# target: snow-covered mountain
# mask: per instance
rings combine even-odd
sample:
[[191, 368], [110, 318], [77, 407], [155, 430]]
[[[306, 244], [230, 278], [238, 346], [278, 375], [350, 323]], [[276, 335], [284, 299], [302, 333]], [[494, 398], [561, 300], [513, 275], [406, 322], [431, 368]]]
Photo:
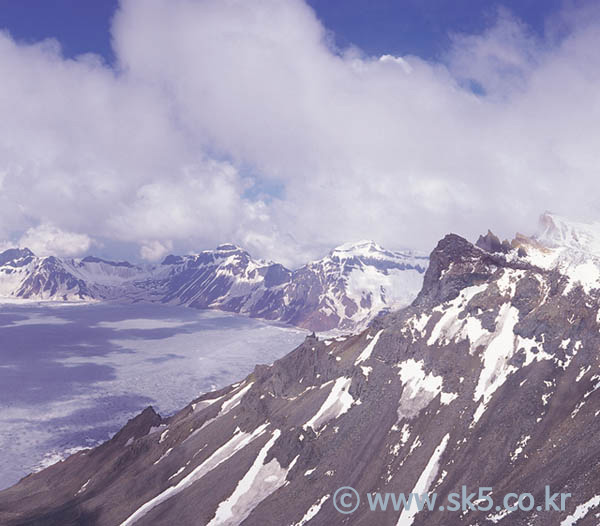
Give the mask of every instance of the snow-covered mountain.
[[324, 330], [335, 327], [347, 330], [364, 329], [376, 313], [389, 312], [410, 304], [422, 286], [423, 275], [428, 263], [427, 258], [410, 252], [393, 252], [384, 249], [372, 241], [363, 241], [355, 244], [347, 244], [336, 248], [325, 258], [308, 264], [294, 272], [283, 297], [286, 310], [283, 319], [297, 325], [308, 327], [317, 326]]
[[37, 300], [51, 300], [74, 301], [101, 299], [122, 296], [121, 288], [132, 280], [139, 279], [148, 274], [148, 270], [125, 262], [113, 262], [90, 256], [82, 259], [62, 259], [54, 256], [36, 257], [30, 250], [26, 249], [10, 249], [0, 254], [0, 297], [17, 298]]
[[591, 255], [600, 256], [600, 223], [596, 222], [592, 223], [585, 223], [573, 221], [549, 212], [545, 212], [540, 218], [540, 226], [538, 234], [535, 237], [541, 244], [551, 248], [574, 251]]
[[570, 287], [580, 284], [587, 291], [600, 287], [600, 223], [584, 223], [572, 221], [557, 215], [546, 213], [541, 216], [539, 232], [529, 244], [525, 239], [524, 244], [528, 246], [528, 260], [532, 263], [546, 269], [558, 268], [560, 272], [569, 277]]
[[[163, 419], [149, 407], [103, 446], [78, 453], [0, 493], [0, 522], [9, 526], [20, 524], [105, 525], [332, 525], [419, 525], [597, 526], [600, 513], [600, 360], [600, 290], [569, 275], [569, 257], [578, 262], [581, 254], [545, 238], [520, 236], [505, 244], [490, 232], [475, 245], [454, 234], [444, 237], [432, 253], [421, 291], [411, 306], [376, 320], [368, 329], [353, 336], [322, 340], [310, 335], [301, 346], [270, 366], [258, 366], [246, 379], [218, 391], [204, 394], [174, 416]], [[370, 511], [367, 496], [372, 493], [437, 494], [434, 510], [388, 506], [387, 511]], [[354, 513], [342, 516], [333, 504], [338, 487], [352, 486], [363, 499]], [[441, 509], [451, 493], [461, 494], [463, 486], [468, 495], [490, 487], [493, 507], [474, 496], [463, 510]], [[530, 494], [535, 504], [527, 509], [502, 510], [503, 500], [508, 493]], [[546, 486], [554, 493], [570, 494], [562, 510], [546, 506]], [[347, 252], [343, 247], [328, 257], [333, 262]]]
[[92, 257], [81, 259], [37, 258], [27, 249], [14, 249], [0, 254], [0, 295], [29, 299], [148, 301], [190, 306], [196, 308], [214, 308], [287, 323], [317, 331], [325, 331], [333, 329], [356, 330], [363, 328], [377, 315], [408, 305], [418, 293], [427, 264], [427, 258], [410, 252], [394, 252], [386, 250], [370, 241], [340, 246], [324, 258], [292, 271], [277, 263], [254, 259], [242, 248], [228, 243], [196, 255], [180, 256], [169, 255], [160, 265], [135, 266], [125, 262], [111, 262]]
[[501, 252], [514, 260], [520, 259], [548, 271], [555, 270], [565, 276], [569, 283], [567, 292], [573, 287], [581, 285], [587, 293], [593, 289], [600, 288], [600, 223], [584, 223], [570, 220], [552, 213], [546, 212], [540, 216], [537, 233], [529, 237], [519, 233], [511, 243], [506, 240], [502, 242], [490, 232], [486, 235], [479, 238], [477, 245], [486, 250]]

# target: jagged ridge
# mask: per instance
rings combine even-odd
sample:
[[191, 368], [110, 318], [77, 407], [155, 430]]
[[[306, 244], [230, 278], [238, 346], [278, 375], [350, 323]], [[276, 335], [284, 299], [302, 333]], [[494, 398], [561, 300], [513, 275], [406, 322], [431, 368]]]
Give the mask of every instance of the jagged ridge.
[[93, 257], [63, 260], [53, 257], [36, 258], [30, 251], [13, 250], [0, 254], [0, 295], [27, 299], [108, 300], [129, 302], [148, 301], [190, 306], [196, 308], [214, 308], [287, 323], [319, 331], [335, 329], [354, 330], [364, 328], [376, 315], [408, 305], [418, 292], [427, 263], [427, 258], [413, 254], [388, 251], [371, 242], [362, 242], [355, 245], [345, 245], [334, 250], [326, 257], [293, 271], [277, 263], [253, 259], [248, 252], [232, 244], [221, 245], [215, 249], [188, 256], [169, 255], [160, 265], [136, 266], [126, 262], [112, 262]]

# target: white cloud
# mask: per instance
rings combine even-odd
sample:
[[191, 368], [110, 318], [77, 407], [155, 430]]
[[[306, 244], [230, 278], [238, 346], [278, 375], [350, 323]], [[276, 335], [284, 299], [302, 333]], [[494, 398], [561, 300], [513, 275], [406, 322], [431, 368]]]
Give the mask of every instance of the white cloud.
[[542, 43], [525, 24], [515, 18], [505, 9], [500, 8], [494, 25], [483, 35], [468, 35], [460, 34], [454, 35], [453, 45], [448, 54], [448, 60], [451, 71], [457, 78], [469, 81], [475, 81], [479, 87], [483, 89], [488, 96], [506, 96], [526, 89], [529, 76], [535, 70], [543, 56], [543, 48]]
[[18, 245], [24, 248], [28, 248], [33, 251], [36, 255], [43, 256], [50, 255], [67, 256], [67, 257], [80, 255], [88, 251], [93, 241], [87, 235], [64, 231], [57, 227], [49, 224], [42, 224], [34, 228], [29, 228], [19, 240]]
[[155, 240], [143, 243], [140, 249], [140, 255], [142, 259], [154, 262], [158, 261], [164, 258], [169, 252], [172, 248], [172, 243], [167, 241], [168, 242], [162, 242]]
[[[30, 46], [17, 44], [6, 34], [0, 36], [0, 113], [4, 118], [0, 136], [0, 239], [46, 222], [96, 238], [139, 244], [143, 258], [160, 259], [165, 251], [194, 251], [226, 241], [238, 242], [259, 255], [294, 263], [321, 254], [325, 249], [348, 239], [375, 238], [385, 246], [430, 249], [442, 235], [451, 230], [472, 237], [490, 227], [504, 235], [531, 229], [539, 212], [545, 209], [576, 216], [597, 214], [600, 118], [600, 16], [568, 11], [548, 25], [554, 28], [546, 37], [536, 36], [507, 12], [500, 10], [496, 23], [480, 35], [454, 35], [452, 49], [440, 64], [409, 56], [365, 57], [356, 48], [339, 53], [330, 49], [326, 32], [309, 7], [299, 0], [125, 0], [112, 26], [118, 69], [112, 70], [90, 56], [65, 61], [53, 41]], [[254, 197], [252, 183], [257, 176], [262, 186], [280, 189], [273, 198]], [[485, 90], [485, 96], [476, 96], [464, 85], [473, 80]]]
[[15, 243], [8, 241], [0, 241], [0, 253], [4, 252], [4, 251], [15, 247]]

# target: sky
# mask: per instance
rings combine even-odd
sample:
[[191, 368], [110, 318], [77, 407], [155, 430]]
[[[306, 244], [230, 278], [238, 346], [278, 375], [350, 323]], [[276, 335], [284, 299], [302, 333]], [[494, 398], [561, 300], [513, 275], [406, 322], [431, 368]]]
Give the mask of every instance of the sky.
[[0, 0], [0, 247], [27, 246], [37, 253], [74, 257], [90, 253], [107, 257], [159, 261], [168, 253], [189, 253], [234, 241], [256, 255], [296, 266], [350, 240], [372, 239], [387, 247], [430, 251], [444, 234], [452, 231], [471, 239], [490, 228], [504, 237], [535, 231], [537, 218], [545, 209], [580, 220], [599, 219], [600, 151], [600, 8], [596, 2], [567, 0], [482, 2], [459, 0], [133, 0], [86, 2], [75, 0]]

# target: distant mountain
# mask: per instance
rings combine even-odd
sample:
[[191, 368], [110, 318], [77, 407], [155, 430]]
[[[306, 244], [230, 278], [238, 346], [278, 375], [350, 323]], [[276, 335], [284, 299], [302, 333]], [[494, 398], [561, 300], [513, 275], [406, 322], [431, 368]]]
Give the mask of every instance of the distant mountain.
[[294, 272], [283, 297], [286, 311], [282, 319], [291, 323], [309, 328], [316, 326], [323, 330], [336, 327], [347, 330], [354, 330], [366, 327], [376, 314], [393, 311], [410, 304], [420, 289], [428, 259], [410, 252], [395, 252], [389, 251], [370, 241], [339, 246], [323, 259], [310, 263]]
[[[600, 509], [600, 441], [600, 361], [600, 289], [579, 266], [595, 261], [595, 248], [579, 227], [545, 215], [546, 229], [537, 237], [520, 236], [505, 244], [490, 232], [474, 245], [453, 233], [440, 241], [431, 255], [421, 291], [410, 306], [376, 320], [370, 328], [354, 336], [323, 340], [313, 337], [271, 366], [258, 366], [245, 380], [218, 391], [204, 394], [174, 416], [163, 419], [149, 407], [103, 446], [78, 453], [0, 493], [0, 522], [7, 525], [46, 524], [105, 526], [218, 525], [413, 525], [596, 526]], [[387, 511], [370, 511], [366, 495], [375, 492], [428, 494], [435, 491], [438, 499], [434, 511], [388, 507]], [[339, 267], [363, 268], [372, 248], [342, 247], [302, 272], [338, 276]], [[461, 493], [463, 486], [467, 494], [477, 493], [480, 487], [492, 488], [493, 507], [475, 497], [469, 502], [480, 509], [440, 510], [451, 493]], [[341, 515], [334, 506], [334, 495], [341, 486], [353, 486], [363, 499], [353, 515]], [[531, 494], [536, 506], [528, 510], [499, 510], [507, 493]], [[571, 493], [562, 512], [545, 505], [546, 485], [555, 493]]]
[[362, 329], [377, 315], [408, 305], [420, 288], [428, 258], [413, 253], [389, 251], [370, 241], [339, 246], [324, 258], [292, 271], [277, 263], [254, 259], [242, 248], [228, 244], [194, 255], [181, 256], [169, 255], [160, 265], [136, 266], [126, 262], [112, 262], [93, 257], [81, 259], [62, 259], [54, 257], [37, 257], [27, 249], [13, 249], [0, 254], [0, 295], [13, 298], [78, 301], [84, 300], [147, 301], [190, 306], [196, 308], [213, 308], [287, 323], [317, 331]]
[[142, 267], [137, 267], [125, 262], [112, 262], [93, 257], [88, 257], [81, 259], [63, 259], [53, 256], [37, 257], [28, 249], [10, 249], [0, 254], [0, 297], [17, 298], [36, 300], [49, 300], [78, 301], [121, 297], [123, 287], [132, 280], [139, 279], [149, 274], [149, 270]]
[[569, 280], [568, 290], [580, 283], [587, 292], [600, 287], [600, 223], [586, 223], [574, 222], [562, 217], [547, 213], [540, 218], [540, 231], [534, 239], [537, 243], [535, 251], [530, 249], [530, 262], [546, 269], [558, 268], [560, 272], [568, 276]]

